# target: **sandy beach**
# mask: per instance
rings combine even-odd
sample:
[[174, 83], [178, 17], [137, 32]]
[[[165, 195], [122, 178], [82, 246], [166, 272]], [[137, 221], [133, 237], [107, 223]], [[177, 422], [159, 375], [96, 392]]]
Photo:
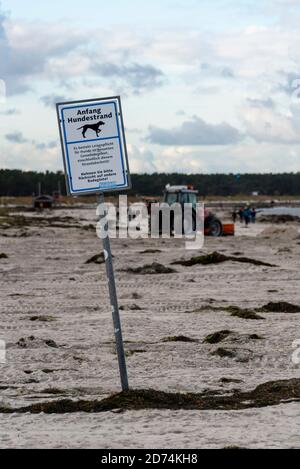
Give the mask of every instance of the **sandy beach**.
[[[235, 237], [221, 238], [206, 238], [202, 251], [186, 251], [183, 240], [111, 240], [126, 354], [130, 389], [153, 389], [170, 393], [197, 393], [222, 396], [246, 394], [265, 382], [300, 379], [294, 342], [299, 339], [299, 313], [284, 311], [276, 312], [263, 308], [270, 303], [284, 302], [300, 306], [299, 275], [300, 235], [297, 223], [275, 224], [257, 222], [247, 229], [237, 224]], [[101, 241], [95, 234], [95, 209], [75, 210], [64, 209], [40, 214], [21, 212], [2, 217], [0, 227], [0, 253], [6, 254], [0, 260], [0, 339], [6, 342], [6, 362], [0, 365], [1, 409], [26, 407], [35, 404], [65, 399], [99, 401], [121, 391], [104, 263], [85, 263], [93, 256], [101, 252]], [[299, 402], [291, 396], [278, 401], [277, 405], [242, 404], [241, 408], [185, 409], [117, 409], [95, 413], [2, 413], [1, 418], [0, 447], [5, 448], [158, 448], [222, 448], [232, 446], [251, 448], [300, 448], [300, 419]], [[215, 264], [186, 266], [172, 263], [213, 252], [238, 259]], [[128, 268], [142, 267], [155, 262], [175, 270], [171, 273], [143, 274], [126, 272]], [[263, 265], [237, 261], [241, 257], [261, 261]], [[220, 337], [206, 338], [219, 331], [228, 331]], [[252, 319], [244, 311], [258, 317]]]

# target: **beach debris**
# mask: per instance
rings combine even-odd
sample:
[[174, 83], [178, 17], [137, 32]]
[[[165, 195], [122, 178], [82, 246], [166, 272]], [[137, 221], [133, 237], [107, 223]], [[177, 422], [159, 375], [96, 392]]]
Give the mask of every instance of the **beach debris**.
[[7, 254], [3, 253], [0, 253], [0, 259], [7, 259], [8, 258]]
[[83, 400], [65, 399], [35, 403], [30, 405], [16, 408], [0, 404], [0, 413], [6, 414], [19, 413], [28, 413], [37, 414], [41, 413], [52, 414], [52, 413], [61, 414], [80, 412], [95, 413], [111, 411], [116, 409], [131, 410], [156, 409], [185, 410], [239, 410], [272, 406], [299, 401], [300, 397], [300, 378], [293, 378], [291, 379], [266, 382], [258, 386], [253, 390], [248, 392], [234, 391], [229, 395], [221, 395], [217, 393], [173, 393], [150, 389], [133, 389], [115, 394], [101, 400]]
[[44, 341], [45, 343], [48, 347], [57, 348], [58, 346], [55, 341], [51, 339], [48, 339]]
[[169, 336], [162, 339], [160, 340], [163, 342], [198, 342], [198, 340], [194, 339], [188, 337], [183, 335], [178, 335], [180, 336]]
[[58, 395], [67, 394], [67, 391], [57, 388], [47, 388], [45, 389], [40, 391], [41, 394], [47, 394]]
[[88, 259], [85, 263], [86, 264], [92, 264], [90, 263], [98, 264], [102, 264], [106, 261], [105, 260], [103, 252], [99, 254], [97, 254]]
[[236, 262], [247, 263], [260, 266], [275, 267], [274, 265], [259, 260], [253, 259], [246, 257], [232, 256], [228, 256], [220, 253], [216, 251], [209, 254], [198, 256], [193, 257], [188, 260], [173, 261], [172, 264], [175, 265], [191, 266], [199, 264], [204, 265], [216, 264], [225, 262], [230, 261]]
[[236, 353], [234, 350], [228, 349], [221, 347], [219, 347], [214, 351], [210, 354], [218, 356], [222, 358], [232, 358], [236, 357]]
[[233, 446], [227, 446], [221, 449], [226, 450], [245, 450], [249, 449], [245, 447], [241, 447], [232, 445]]
[[214, 344], [215, 344], [226, 341], [233, 342], [238, 342], [245, 343], [252, 340], [261, 340], [264, 338], [256, 334], [242, 334], [228, 330], [222, 330], [211, 334], [205, 337], [203, 343]]
[[127, 309], [132, 310], [137, 310], [139, 311], [143, 309], [138, 305], [134, 303], [134, 304], [129, 305], [128, 304]]
[[39, 227], [64, 228], [83, 228], [73, 217], [65, 216], [64, 217], [58, 216], [45, 217], [41, 216], [28, 216], [11, 214], [7, 214], [0, 218], [0, 226], [2, 229], [15, 228], [34, 227], [32, 226]]
[[51, 322], [56, 320], [56, 318], [52, 316], [39, 315], [35, 315], [30, 317], [30, 321], [34, 321], [47, 322]]
[[21, 338], [17, 341], [16, 345], [20, 348], [39, 348], [45, 345], [52, 348], [58, 348], [58, 346], [54, 340], [50, 339], [41, 339], [37, 338], [34, 336], [30, 336], [26, 338]]
[[153, 264], [148, 264], [140, 267], [132, 268], [125, 269], [124, 271], [129, 273], [140, 274], [144, 275], [147, 274], [167, 274], [174, 273], [177, 271], [169, 267], [167, 267], [162, 264], [155, 262], [151, 263]]
[[295, 305], [284, 301], [279, 301], [281, 302], [270, 302], [266, 304], [260, 308], [257, 308], [256, 311], [261, 312], [265, 312], [286, 313], [300, 313], [300, 307], [299, 305]]
[[159, 249], [145, 249], [147, 250], [140, 251], [140, 254], [151, 254], [159, 253], [163, 252]]
[[140, 294], [136, 292], [132, 292], [131, 297], [133, 299], [140, 299], [142, 298], [142, 294], [141, 296]]
[[259, 315], [254, 311], [247, 309], [243, 309], [236, 306], [228, 306], [224, 308], [223, 309], [231, 314], [231, 316], [236, 317], [243, 319], [256, 320], [264, 320], [265, 318]]
[[223, 384], [228, 384], [232, 383], [237, 384], [243, 383], [244, 381], [240, 379], [233, 378], [221, 377], [219, 381]]
[[121, 305], [119, 308], [119, 310], [142, 310], [142, 309], [139, 305], [135, 304], [130, 304], [132, 305]]
[[83, 230], [88, 231], [94, 231], [96, 230], [96, 226], [92, 224], [86, 224], [88, 225], [83, 225], [82, 228]]
[[29, 237], [30, 235], [30, 233], [24, 229], [24, 230], [19, 231], [12, 233], [2, 233], [1, 236], [8, 238], [20, 238]]
[[203, 343], [216, 344], [221, 342], [229, 336], [230, 335], [235, 333], [232, 331], [226, 330], [222, 330], [217, 332], [207, 335], [209, 336], [206, 336], [203, 342]]
[[300, 217], [298, 216], [293, 215], [289, 214], [272, 214], [266, 215], [262, 214], [258, 216], [258, 221], [264, 223], [281, 224], [292, 222], [300, 222]]
[[220, 347], [215, 350], [216, 351], [211, 352], [211, 355], [220, 357], [221, 358], [231, 358], [240, 363], [246, 363], [253, 359], [255, 355], [253, 351], [248, 349], [235, 347]]
[[146, 353], [146, 350], [140, 349], [133, 349], [131, 350], [127, 350], [125, 353], [126, 357], [130, 357], [137, 353]]

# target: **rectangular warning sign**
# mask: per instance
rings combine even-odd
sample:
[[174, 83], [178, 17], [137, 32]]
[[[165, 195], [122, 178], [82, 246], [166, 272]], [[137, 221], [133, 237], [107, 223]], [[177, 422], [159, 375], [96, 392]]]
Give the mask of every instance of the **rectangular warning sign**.
[[124, 190], [130, 188], [130, 179], [123, 121], [120, 98], [119, 96], [110, 98], [101, 98], [93, 100], [59, 103], [57, 105], [57, 111], [68, 191], [73, 195], [96, 193], [111, 191]]

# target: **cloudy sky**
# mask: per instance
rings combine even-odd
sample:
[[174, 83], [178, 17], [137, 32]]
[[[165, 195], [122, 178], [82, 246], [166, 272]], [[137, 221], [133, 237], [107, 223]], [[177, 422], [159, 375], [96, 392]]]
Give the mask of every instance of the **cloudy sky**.
[[0, 0], [0, 167], [42, 170], [62, 170], [62, 163], [54, 103], [58, 101], [102, 97], [120, 94], [122, 98], [131, 172], [175, 171], [191, 173], [200, 172], [263, 172], [300, 171], [300, 0], [151, 0], [111, 0], [107, 2], [96, 0], [52, 0], [48, 3], [37, 0]]

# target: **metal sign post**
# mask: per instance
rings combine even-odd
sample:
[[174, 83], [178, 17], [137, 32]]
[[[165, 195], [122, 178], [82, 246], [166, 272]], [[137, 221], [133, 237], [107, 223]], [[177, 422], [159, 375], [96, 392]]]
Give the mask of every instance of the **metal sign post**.
[[[121, 191], [130, 189], [131, 185], [121, 104], [120, 96], [57, 103], [57, 114], [68, 194], [73, 195], [97, 194], [99, 198], [99, 203], [104, 205], [104, 192]], [[128, 382], [124, 349], [117, 297], [108, 230], [109, 225], [105, 224], [106, 236], [102, 236], [104, 253], [113, 321], [122, 390], [128, 390]]]
[[[129, 390], [128, 382], [126, 362], [123, 342], [121, 326], [115, 281], [112, 258], [109, 235], [107, 231], [108, 227], [107, 222], [104, 228], [108, 235], [102, 237], [103, 245], [103, 249], [106, 268], [106, 272], [108, 283], [111, 307], [112, 307], [112, 313], [117, 354], [118, 358], [119, 368], [122, 390]], [[100, 204], [104, 204], [104, 195], [105, 194], [101, 193], [98, 200]], [[105, 213], [103, 213], [102, 217], [105, 217]]]

